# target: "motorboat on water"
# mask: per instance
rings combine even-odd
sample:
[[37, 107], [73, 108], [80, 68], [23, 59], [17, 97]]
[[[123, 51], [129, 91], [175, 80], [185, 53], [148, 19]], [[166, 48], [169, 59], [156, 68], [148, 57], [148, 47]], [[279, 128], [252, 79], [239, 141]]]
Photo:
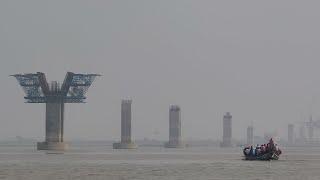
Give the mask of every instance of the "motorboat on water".
[[248, 146], [243, 149], [244, 159], [245, 160], [278, 160], [280, 155], [282, 154], [282, 152], [277, 145], [277, 143], [276, 145], [271, 137], [269, 143], [261, 145], [262, 146], [257, 145], [256, 147], [250, 146]]

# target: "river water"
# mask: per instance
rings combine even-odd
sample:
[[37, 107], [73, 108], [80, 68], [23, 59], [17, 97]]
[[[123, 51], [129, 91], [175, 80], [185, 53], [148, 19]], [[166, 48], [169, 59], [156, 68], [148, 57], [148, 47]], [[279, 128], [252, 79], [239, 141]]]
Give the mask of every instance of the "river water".
[[40, 152], [36, 151], [34, 146], [0, 146], [0, 179], [21, 180], [72, 180], [140, 180], [202, 180], [232, 179], [255, 180], [261, 179], [266, 180], [284, 180], [288, 179], [299, 180], [320, 180], [320, 148], [282, 148], [283, 154], [278, 161], [246, 161], [242, 160], [241, 148], [224, 149], [211, 147], [191, 147], [183, 149], [167, 149], [159, 147], [141, 147], [136, 150], [114, 150], [109, 146], [81, 145], [83, 146], [71, 146], [70, 150], [64, 153], [54, 153]]

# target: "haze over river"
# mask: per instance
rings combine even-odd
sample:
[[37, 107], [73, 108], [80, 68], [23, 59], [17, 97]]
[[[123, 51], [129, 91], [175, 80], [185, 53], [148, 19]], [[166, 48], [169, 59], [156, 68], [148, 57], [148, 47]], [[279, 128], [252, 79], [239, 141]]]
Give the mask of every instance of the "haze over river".
[[99, 180], [136, 180], [140, 179], [151, 180], [191, 180], [208, 179], [212, 180], [219, 179], [241, 179], [246, 180], [269, 179], [267, 180], [276, 179], [316, 180], [320, 179], [320, 148], [282, 148], [283, 154], [278, 161], [263, 162], [259, 161], [246, 161], [242, 160], [241, 148], [224, 149], [212, 147], [191, 147], [183, 149], [167, 149], [160, 147], [141, 147], [136, 150], [113, 150], [111, 146], [97, 145], [75, 145], [73, 144], [68, 152], [61, 154], [49, 154], [45, 152], [39, 152], [35, 150], [34, 146], [23, 145], [13, 146], [4, 145], [0, 146], [0, 179], [20, 180], [51, 180], [58, 179], [62, 180], [67, 179], [84, 180], [88, 179]]

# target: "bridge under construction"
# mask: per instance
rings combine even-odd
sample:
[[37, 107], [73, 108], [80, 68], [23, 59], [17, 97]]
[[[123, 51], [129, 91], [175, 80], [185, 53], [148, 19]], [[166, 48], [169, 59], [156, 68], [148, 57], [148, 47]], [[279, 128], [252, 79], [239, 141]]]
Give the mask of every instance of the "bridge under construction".
[[86, 93], [96, 77], [101, 75], [97, 74], [77, 74], [70, 72], [67, 73], [63, 82], [61, 86], [58, 81], [53, 81], [49, 84], [44, 73], [39, 72], [32, 74], [33, 73], [25, 74], [17, 74], [13, 75], [18, 81], [20, 85], [24, 91], [26, 95], [25, 97], [26, 103], [46, 103], [46, 119], [45, 142], [37, 142], [37, 150], [63, 150], [67, 149], [68, 145], [64, 141], [63, 137], [64, 133], [64, 109], [65, 103], [84, 103], [86, 99]]

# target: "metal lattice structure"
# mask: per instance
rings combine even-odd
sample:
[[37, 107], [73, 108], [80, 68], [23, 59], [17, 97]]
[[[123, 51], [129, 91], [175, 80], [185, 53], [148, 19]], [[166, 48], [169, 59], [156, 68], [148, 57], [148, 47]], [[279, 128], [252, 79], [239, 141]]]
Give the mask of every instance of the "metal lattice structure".
[[26, 95], [25, 98], [27, 103], [45, 103], [50, 102], [73, 103], [84, 103], [86, 97], [86, 93], [96, 77], [101, 75], [97, 74], [77, 74], [70, 72], [67, 73], [63, 83], [61, 86], [55, 80], [49, 85], [47, 81], [44, 73], [38, 72], [33, 74], [32, 73], [26, 74], [19, 74], [11, 75], [16, 78], [20, 85], [23, 89]]

